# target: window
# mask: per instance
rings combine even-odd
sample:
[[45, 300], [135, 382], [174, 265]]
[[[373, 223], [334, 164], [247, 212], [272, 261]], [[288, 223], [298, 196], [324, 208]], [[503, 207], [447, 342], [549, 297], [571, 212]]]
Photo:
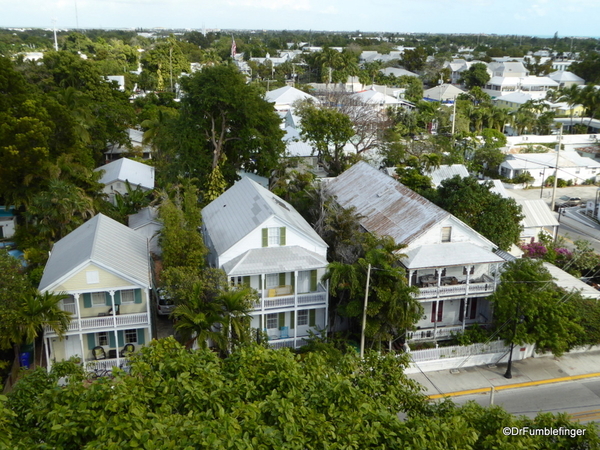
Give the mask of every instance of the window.
[[106, 297], [104, 292], [96, 292], [92, 293], [92, 306], [106, 306]]
[[87, 284], [95, 284], [99, 283], [99, 272], [97, 271], [86, 271], [86, 278]]
[[108, 332], [100, 332], [96, 334], [97, 341], [97, 345], [100, 346], [108, 346], [109, 344]]
[[280, 244], [280, 228], [276, 227], [271, 227], [269, 228], [268, 229], [268, 246], [270, 247], [275, 246], [279, 246]]
[[267, 274], [266, 277], [266, 287], [269, 288], [278, 287], [280, 279], [279, 274]]
[[440, 302], [432, 302], [432, 307], [431, 322], [435, 323], [436, 322], [442, 322], [443, 318], [443, 301], [438, 301]]
[[442, 234], [441, 241], [444, 242], [451, 242], [451, 235], [452, 227], [443, 227], [442, 230]]
[[135, 301], [134, 290], [123, 290], [125, 291], [121, 291], [121, 303], [124, 304], [134, 303]]
[[278, 315], [276, 314], [267, 314], [266, 317], [266, 328], [269, 329], [278, 329]]
[[124, 330], [124, 341], [126, 344], [129, 343], [137, 343], [137, 330], [135, 329]]
[[298, 311], [297, 324], [299, 326], [303, 326], [308, 325], [309, 314], [309, 310], [300, 310], [302, 311]]

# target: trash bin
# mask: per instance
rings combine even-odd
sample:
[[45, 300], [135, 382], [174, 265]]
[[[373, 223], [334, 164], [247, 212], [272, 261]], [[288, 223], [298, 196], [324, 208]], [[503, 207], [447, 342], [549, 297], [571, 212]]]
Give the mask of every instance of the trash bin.
[[20, 366], [22, 367], [29, 368], [30, 364], [30, 357], [31, 353], [29, 352], [21, 352], [20, 355]]

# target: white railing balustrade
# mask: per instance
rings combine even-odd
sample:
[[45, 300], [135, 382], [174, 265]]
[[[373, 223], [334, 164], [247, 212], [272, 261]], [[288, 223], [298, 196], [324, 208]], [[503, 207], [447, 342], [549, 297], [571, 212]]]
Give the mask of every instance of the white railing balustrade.
[[269, 341], [269, 346], [274, 349], [289, 348], [297, 348], [307, 344], [306, 338], [291, 338], [289, 339], [281, 339]]
[[446, 338], [450, 338], [453, 333], [456, 334], [462, 331], [462, 326], [447, 326], [445, 327], [439, 327], [436, 329], [433, 328], [421, 330], [407, 332], [407, 340], [412, 341], [425, 340]]
[[494, 341], [489, 343], [479, 343], [466, 346], [454, 346], [410, 351], [409, 354], [413, 362], [420, 362], [436, 360], [443, 358], [447, 358], [462, 357], [483, 354], [508, 352], [511, 347], [507, 347], [503, 341]]
[[[295, 302], [295, 295], [286, 295], [288, 296], [269, 297], [262, 300], [263, 309], [270, 309], [294, 306]], [[297, 294], [297, 299], [298, 305], [321, 304], [326, 304], [327, 293], [323, 291], [320, 292], [313, 292], [301, 294]], [[255, 310], [261, 310], [261, 300], [253, 304]]]
[[447, 296], [458, 296], [467, 294], [467, 287], [469, 294], [484, 293], [492, 293], [494, 290], [494, 285], [492, 280], [491, 282], [462, 284], [446, 286], [421, 288], [417, 293], [413, 294], [415, 298], [420, 299], [437, 298]]
[[[80, 326], [82, 331], [100, 330], [105, 329], [110, 329], [114, 327], [113, 315], [109, 316], [83, 318], [79, 320], [72, 318], [67, 331], [78, 331]], [[149, 324], [147, 313], [136, 313], [134, 314], [126, 314], [116, 315], [116, 323], [117, 327], [144, 325]], [[47, 337], [57, 336], [50, 327], [45, 327], [45, 333]]]

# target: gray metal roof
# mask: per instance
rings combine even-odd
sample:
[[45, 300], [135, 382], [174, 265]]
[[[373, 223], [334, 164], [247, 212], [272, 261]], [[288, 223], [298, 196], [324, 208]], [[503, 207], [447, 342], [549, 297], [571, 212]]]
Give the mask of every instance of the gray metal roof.
[[409, 269], [432, 268], [457, 266], [461, 266], [473, 264], [496, 263], [504, 262], [505, 260], [494, 253], [474, 244], [466, 242], [458, 242], [454, 243], [448, 243], [424, 245], [416, 248], [413, 250], [406, 252], [407, 257], [402, 260], [403, 265]]
[[128, 216], [128, 226], [132, 229], [136, 229], [151, 223], [161, 224], [158, 218], [158, 208], [149, 206], [150, 207], [143, 208], [137, 213]]
[[367, 231], [382, 236], [390, 236], [398, 243], [407, 244], [420, 236], [435, 224], [450, 216], [450, 214], [395, 180], [364, 162], [359, 162], [327, 184], [326, 190], [337, 197], [338, 203], [345, 208], [355, 207], [356, 212], [364, 217], [360, 222]]
[[202, 210], [202, 216], [205, 228], [209, 235], [216, 252], [220, 255], [270, 218], [274, 216], [309, 239], [313, 240], [319, 245], [326, 246], [324, 241], [292, 206], [255, 182], [244, 177]]
[[595, 288], [576, 278], [559, 268], [549, 263], [545, 262], [543, 264], [555, 280], [555, 283], [560, 287], [570, 292], [574, 290], [580, 291], [583, 297], [595, 299], [600, 299], [600, 291], [596, 290]]
[[228, 276], [247, 276], [251, 275], [290, 272], [298, 270], [302, 271], [323, 268], [328, 264], [326, 258], [298, 246], [286, 246], [282, 247], [269, 247], [253, 249], [249, 250], [225, 264], [223, 267]]
[[45, 267], [39, 287], [40, 291], [51, 289], [67, 275], [89, 262], [96, 264], [123, 276], [133, 282], [143, 286], [149, 286], [149, 259], [146, 239], [128, 227], [102, 214], [98, 214], [54, 244], [50, 257]]
[[542, 199], [532, 199], [530, 200], [515, 200], [522, 208], [522, 212], [525, 217], [522, 222], [523, 228], [540, 227], [552, 227], [559, 226], [559, 223], [544, 200]]
[[462, 178], [469, 177], [469, 174], [467, 169], [464, 165], [460, 164], [455, 164], [451, 165], [442, 165], [425, 174], [430, 177], [435, 188], [441, 185], [442, 181], [446, 180], [458, 175]]

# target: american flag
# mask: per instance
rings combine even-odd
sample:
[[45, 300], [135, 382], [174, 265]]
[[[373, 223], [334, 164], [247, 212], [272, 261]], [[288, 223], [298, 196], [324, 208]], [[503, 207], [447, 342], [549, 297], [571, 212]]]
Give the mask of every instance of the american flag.
[[232, 35], [231, 57], [234, 58], [236, 54], [236, 49], [237, 49], [234, 37]]

